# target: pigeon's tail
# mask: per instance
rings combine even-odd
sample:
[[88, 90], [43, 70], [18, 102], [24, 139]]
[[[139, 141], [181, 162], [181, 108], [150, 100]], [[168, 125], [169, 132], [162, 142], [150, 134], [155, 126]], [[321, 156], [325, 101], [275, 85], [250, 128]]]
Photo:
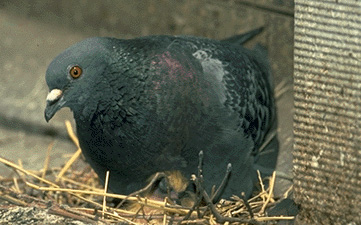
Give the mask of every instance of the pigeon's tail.
[[268, 52], [267, 48], [263, 45], [259, 43], [257, 43], [252, 49], [252, 50], [254, 53], [254, 54], [258, 59], [259, 60], [263, 62], [261, 63], [264, 63], [267, 68], [271, 68], [270, 67], [268, 60]]
[[269, 77], [267, 78], [269, 79], [268, 81], [270, 84], [273, 91], [274, 87], [273, 79], [271, 73], [271, 67], [270, 63], [268, 59], [268, 52], [267, 48], [263, 45], [259, 43], [252, 48], [253, 54], [257, 59], [260, 63], [261, 62], [264, 68], [264, 70], [268, 70]]
[[[291, 216], [295, 217], [299, 214], [300, 210], [300, 206], [295, 203], [294, 198], [293, 190], [292, 190], [288, 193], [286, 197], [276, 202], [275, 206], [272, 207], [267, 209], [266, 212], [268, 216], [277, 216], [281, 215], [286, 216]], [[288, 220], [280, 221], [276, 224], [285, 225], [291, 225], [295, 224], [295, 218], [291, 220]]]
[[264, 27], [260, 27], [256, 29], [254, 29], [252, 30], [242, 34], [237, 35], [224, 39], [220, 40], [223, 42], [231, 43], [232, 44], [243, 45], [247, 42], [252, 39], [263, 31]]

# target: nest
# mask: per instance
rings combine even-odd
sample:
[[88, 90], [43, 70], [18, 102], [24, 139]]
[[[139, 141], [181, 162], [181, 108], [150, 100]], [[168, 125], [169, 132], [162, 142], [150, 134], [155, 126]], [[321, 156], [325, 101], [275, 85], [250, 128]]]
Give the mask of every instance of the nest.
[[[68, 133], [78, 150], [62, 168], [49, 168], [49, 158], [53, 143], [49, 144], [47, 155], [43, 169], [37, 171], [25, 170], [22, 166], [21, 161], [17, 164], [0, 157], [1, 162], [14, 170], [18, 176], [7, 178], [0, 177], [0, 198], [5, 201], [0, 208], [0, 214], [7, 213], [16, 206], [17, 214], [23, 208], [22, 218], [26, 209], [45, 213], [47, 215], [56, 215], [62, 219], [60, 223], [70, 224], [75, 221], [80, 221], [86, 224], [204, 224], [257, 224], [274, 223], [279, 220], [291, 220], [295, 217], [280, 216], [276, 217], [267, 217], [266, 209], [275, 205], [275, 199], [273, 199], [273, 190], [276, 173], [268, 179], [269, 184], [266, 189], [263, 181], [259, 175], [260, 192], [247, 201], [243, 196], [233, 196], [228, 200], [223, 199], [214, 205], [209, 196], [202, 187], [200, 178], [194, 175], [192, 179], [198, 189], [199, 201], [189, 208], [174, 204], [166, 198], [162, 201], [153, 200], [145, 197], [113, 194], [107, 192], [107, 179], [103, 188], [94, 172], [88, 165], [81, 169], [71, 166], [80, 158], [81, 154], [78, 141], [68, 120], [66, 124]], [[132, 202], [139, 206], [136, 210], [118, 207], [114, 204], [114, 200]], [[44, 223], [44, 215], [40, 221]], [[204, 204], [199, 204], [201, 199]], [[32, 216], [27, 212], [28, 217]]]

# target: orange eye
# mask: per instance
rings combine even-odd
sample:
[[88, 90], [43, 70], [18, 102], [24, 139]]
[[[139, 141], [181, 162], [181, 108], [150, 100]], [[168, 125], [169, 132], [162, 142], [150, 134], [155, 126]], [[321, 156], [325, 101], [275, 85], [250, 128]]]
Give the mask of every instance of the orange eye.
[[69, 73], [71, 76], [71, 77], [75, 79], [80, 77], [82, 73], [82, 69], [78, 66], [74, 66], [70, 69]]

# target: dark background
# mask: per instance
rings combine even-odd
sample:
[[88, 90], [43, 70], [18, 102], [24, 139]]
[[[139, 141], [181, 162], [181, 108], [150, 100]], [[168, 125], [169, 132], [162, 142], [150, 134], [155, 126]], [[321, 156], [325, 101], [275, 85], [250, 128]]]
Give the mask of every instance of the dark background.
[[[278, 170], [292, 177], [292, 125], [293, 103], [292, 89], [293, 79], [293, 13], [294, 3], [290, 0], [157, 0], [148, 1], [136, 0], [106, 1], [96, 0], [70, 1], [30, 1], [10, 0], [0, 2], [0, 156], [14, 161], [21, 159], [26, 169], [42, 169], [48, 145], [52, 140], [56, 142], [51, 154], [51, 166], [60, 166], [76, 148], [68, 139], [64, 125], [64, 119], [73, 119], [68, 109], [61, 110], [48, 125], [43, 117], [47, 90], [44, 77], [46, 69], [51, 60], [63, 50], [78, 41], [90, 36], [111, 36], [121, 38], [127, 38], [155, 34], [185, 34], [220, 39], [244, 32], [262, 26], [266, 30], [247, 46], [262, 43], [268, 50], [276, 85], [286, 91], [277, 99], [279, 122], [279, 137], [281, 144], [281, 151]], [[0, 164], [0, 176], [10, 175], [11, 171]], [[278, 186], [286, 188], [285, 182]]]

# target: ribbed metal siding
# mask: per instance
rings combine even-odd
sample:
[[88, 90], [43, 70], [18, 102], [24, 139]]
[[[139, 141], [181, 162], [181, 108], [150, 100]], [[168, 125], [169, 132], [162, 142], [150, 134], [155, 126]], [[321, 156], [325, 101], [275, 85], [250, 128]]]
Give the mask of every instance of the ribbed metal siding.
[[296, 201], [302, 206], [301, 218], [305, 222], [315, 222], [325, 224], [343, 224], [351, 222], [361, 224], [361, 82], [361, 1], [349, 0], [335, 0], [331, 1], [321, 0], [295, 0], [295, 38], [294, 61], [294, 86], [295, 102], [294, 131], [295, 140], [294, 149], [294, 181]]

